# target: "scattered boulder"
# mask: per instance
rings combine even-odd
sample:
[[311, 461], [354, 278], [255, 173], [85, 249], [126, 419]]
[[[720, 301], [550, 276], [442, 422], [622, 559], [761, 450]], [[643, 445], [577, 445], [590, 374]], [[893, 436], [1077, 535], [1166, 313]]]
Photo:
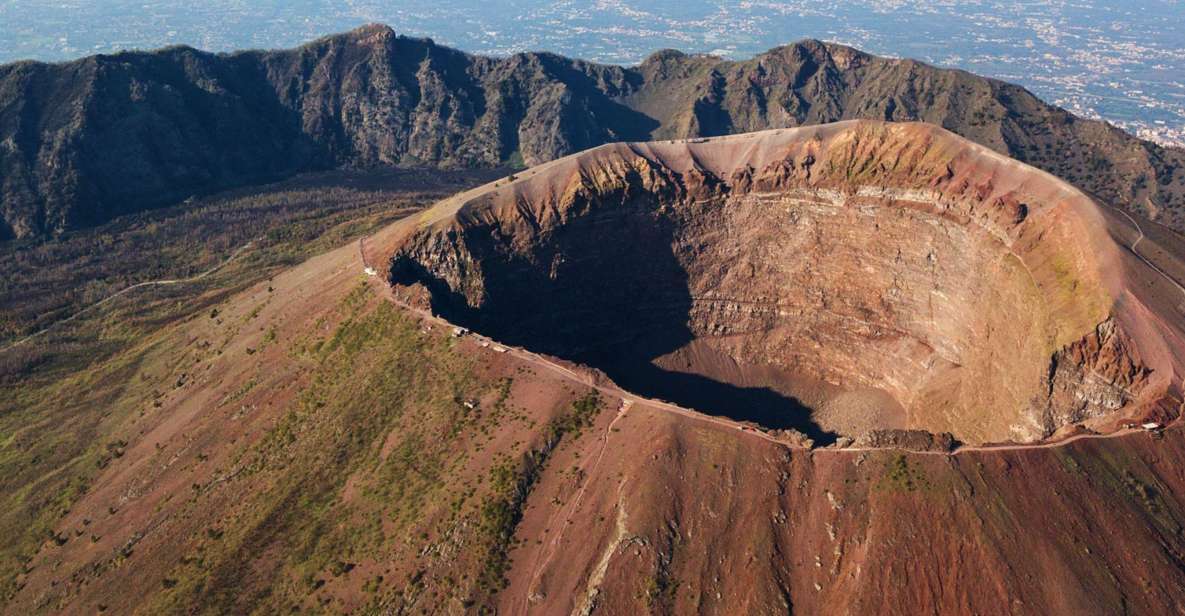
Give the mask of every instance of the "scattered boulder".
[[949, 432], [933, 433], [923, 430], [889, 429], [875, 429], [856, 440], [857, 447], [876, 448], [888, 448], [903, 449], [913, 451], [953, 451], [958, 445], [957, 440]]
[[809, 449], [814, 447], [815, 444], [813, 440], [805, 434], [795, 429], [776, 429], [767, 432], [772, 436], [778, 440], [784, 442], [792, 447]]

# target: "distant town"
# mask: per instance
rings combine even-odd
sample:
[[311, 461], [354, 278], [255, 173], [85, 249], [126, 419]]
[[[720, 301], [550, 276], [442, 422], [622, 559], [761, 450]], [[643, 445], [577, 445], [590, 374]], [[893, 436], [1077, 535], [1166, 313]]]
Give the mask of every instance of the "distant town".
[[529, 50], [544, 50], [601, 62], [634, 64], [661, 47], [741, 59], [801, 38], [816, 38], [848, 44], [871, 53], [917, 59], [1022, 84], [1046, 100], [1085, 117], [1105, 119], [1137, 136], [1164, 144], [1185, 146], [1185, 0], [1136, 1], [1108, 0], [1088, 3], [996, 1], [936, 2], [917, 0], [857, 0], [837, 4], [802, 0], [687, 0], [658, 10], [638, 0], [475, 2], [471, 0], [433, 2], [362, 0], [332, 3], [322, 0], [259, 3], [225, 0], [190, 3], [118, 0], [100, 2], [11, 0], [0, 4], [0, 63], [26, 59], [61, 61], [92, 54], [184, 44], [213, 51], [285, 47], [370, 22], [381, 22], [411, 36], [425, 36], [469, 52], [502, 55]]

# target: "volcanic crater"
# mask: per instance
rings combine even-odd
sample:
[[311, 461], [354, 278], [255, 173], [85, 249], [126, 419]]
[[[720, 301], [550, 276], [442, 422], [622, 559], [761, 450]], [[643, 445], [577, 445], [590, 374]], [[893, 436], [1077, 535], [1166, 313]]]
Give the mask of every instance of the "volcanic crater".
[[436, 313], [497, 340], [597, 368], [627, 391], [774, 429], [798, 430], [823, 445], [844, 436], [868, 443], [899, 429], [946, 433], [963, 443], [1039, 441], [1077, 424], [1100, 429], [1146, 413], [1180, 389], [1180, 318], [1164, 318], [1133, 281], [1149, 269], [1112, 237], [1102, 207], [1065, 182], [928, 124], [859, 121], [704, 139], [606, 145], [536, 167], [451, 198], [379, 238], [392, 285], [419, 289]]

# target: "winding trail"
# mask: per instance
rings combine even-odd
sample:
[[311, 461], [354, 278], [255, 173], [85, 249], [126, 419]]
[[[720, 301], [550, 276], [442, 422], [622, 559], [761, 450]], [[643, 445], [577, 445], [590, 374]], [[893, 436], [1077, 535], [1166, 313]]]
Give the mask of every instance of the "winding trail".
[[1155, 264], [1138, 252], [1137, 247], [1145, 237], [1143, 230], [1137, 221], [1125, 211], [1121, 209], [1109, 206], [1113, 210], [1125, 217], [1133, 226], [1138, 233], [1137, 239], [1128, 247], [1131, 252], [1144, 263], [1167, 280], [1171, 284], [1175, 287], [1185, 296], [1185, 287]]
[[258, 238], [252, 240], [241, 246], [225, 259], [209, 269], [190, 277], [173, 279], [161, 279], [137, 283], [124, 288], [94, 303], [63, 319], [54, 322], [39, 330], [0, 349], [0, 353], [7, 351], [42, 335], [59, 325], [72, 321], [84, 314], [130, 292], [141, 288], [153, 286], [167, 286], [195, 282], [199, 281], [218, 271], [233, 261], [256, 242]]

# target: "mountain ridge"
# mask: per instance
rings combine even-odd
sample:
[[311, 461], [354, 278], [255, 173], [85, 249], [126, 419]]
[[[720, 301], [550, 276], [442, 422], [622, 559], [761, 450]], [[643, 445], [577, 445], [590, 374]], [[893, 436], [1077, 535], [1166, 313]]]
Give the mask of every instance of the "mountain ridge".
[[471, 55], [425, 39], [400, 36], [387, 26], [371, 25], [286, 50], [209, 53], [184, 46], [90, 57], [62, 64], [20, 62], [0, 67], [0, 238], [47, 236], [100, 223], [123, 214], [180, 202], [189, 196], [328, 168], [385, 166], [490, 167], [506, 163], [532, 165], [604, 143], [721, 135], [852, 119], [930, 122], [1063, 178], [1111, 204], [1162, 223], [1179, 232], [1185, 230], [1185, 151], [1144, 142], [1102, 122], [1083, 120], [1043, 102], [1019, 86], [914, 61], [880, 58], [845, 46], [808, 39], [776, 48], [742, 62], [661, 49], [634, 67], [597, 64], [546, 52], [527, 52], [500, 58]]

